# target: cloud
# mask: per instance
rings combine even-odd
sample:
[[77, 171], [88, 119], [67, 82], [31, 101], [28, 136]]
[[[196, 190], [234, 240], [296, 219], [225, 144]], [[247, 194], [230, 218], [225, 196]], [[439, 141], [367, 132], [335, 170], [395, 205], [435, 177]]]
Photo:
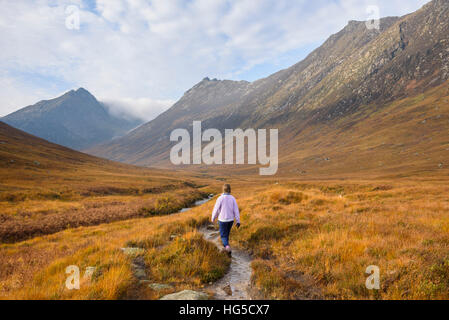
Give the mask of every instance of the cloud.
[[[382, 15], [401, 15], [415, 10], [427, 1], [423, 0], [402, 1], [398, 0], [316, 0], [312, 2], [304, 0], [144, 0], [86, 0], [68, 1], [39, 0], [35, 1], [3, 1], [0, 13], [0, 71], [0, 84], [8, 84], [0, 87], [0, 115], [28, 104], [34, 103], [45, 95], [47, 99], [73, 88], [84, 87], [99, 97], [118, 102], [122, 101], [130, 114], [151, 115], [161, 111], [167, 105], [160, 102], [177, 100], [186, 91], [204, 77], [253, 80], [261, 74], [267, 75], [273, 70], [287, 67], [286, 63], [295, 63], [314, 45], [324, 41], [329, 35], [338, 31], [351, 19], [366, 20], [366, 6], [378, 3]], [[65, 27], [67, 5], [79, 5], [81, 26], [79, 30], [71, 30]], [[297, 60], [290, 58], [298, 52]], [[125, 103], [128, 99], [136, 103]]]
[[124, 98], [113, 100], [106, 98], [101, 101], [108, 107], [110, 113], [116, 116], [126, 118], [135, 119], [135, 118], [144, 120], [149, 121], [153, 119], [158, 115], [166, 110], [174, 104], [175, 100], [153, 100], [149, 98], [141, 98], [137, 99], [129, 98]]

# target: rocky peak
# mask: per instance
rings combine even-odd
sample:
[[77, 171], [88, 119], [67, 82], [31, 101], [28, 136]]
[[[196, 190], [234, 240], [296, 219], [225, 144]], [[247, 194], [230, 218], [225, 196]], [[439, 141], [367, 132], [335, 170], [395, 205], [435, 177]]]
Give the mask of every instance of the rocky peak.
[[77, 92], [75, 93], [82, 94], [86, 94], [91, 95], [91, 93], [82, 87], [81, 87], [75, 91]]
[[446, 7], [444, 8], [449, 8], [449, 1], [447, 0], [433, 0], [423, 6], [423, 9], [440, 9]]
[[212, 90], [217, 91], [215, 90], [224, 91], [231, 91], [235, 89], [246, 87], [250, 83], [246, 81], [220, 80], [216, 79], [218, 78], [210, 79], [208, 76], [201, 81], [192, 87], [192, 88], [185, 92], [184, 97], [188, 97], [195, 94], [200, 92], [203, 93]]

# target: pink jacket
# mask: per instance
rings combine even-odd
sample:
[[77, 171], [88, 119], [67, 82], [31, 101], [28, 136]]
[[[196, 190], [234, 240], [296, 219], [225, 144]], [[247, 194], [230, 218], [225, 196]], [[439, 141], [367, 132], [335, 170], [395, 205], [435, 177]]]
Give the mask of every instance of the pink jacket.
[[232, 221], [236, 220], [237, 223], [240, 223], [240, 216], [238, 207], [237, 203], [235, 199], [232, 195], [228, 194], [222, 194], [217, 200], [214, 209], [212, 213], [212, 221], [214, 221], [218, 218], [219, 221], [224, 222]]

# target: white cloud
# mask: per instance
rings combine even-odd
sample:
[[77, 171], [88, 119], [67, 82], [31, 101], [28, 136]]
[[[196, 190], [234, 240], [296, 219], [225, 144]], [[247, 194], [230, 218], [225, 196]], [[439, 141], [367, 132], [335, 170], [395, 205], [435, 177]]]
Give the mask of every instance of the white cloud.
[[[62, 91], [82, 86], [96, 95], [126, 106], [126, 110], [132, 114], [151, 115], [160, 111], [205, 76], [238, 79], [244, 74], [248, 76], [254, 66], [280, 60], [284, 54], [325, 40], [330, 34], [338, 31], [351, 19], [366, 20], [366, 6], [378, 3], [382, 15], [401, 15], [415, 10], [427, 1], [423, 0], [339, 0], [316, 0], [312, 2], [304, 0], [151, 0], [96, 0], [95, 12], [82, 0], [72, 1], [66, 0], [55, 2], [51, 0], [25, 1], [1, 1], [0, 21], [0, 70], [5, 70], [0, 75], [0, 96], [0, 116], [41, 99], [54, 97]], [[77, 3], [81, 10], [81, 27], [79, 31], [65, 28], [66, 6]]]
[[123, 98], [114, 100], [110, 100], [109, 98], [102, 99], [102, 100], [108, 108], [111, 114], [121, 117], [128, 118], [133, 118], [142, 119], [146, 121], [149, 121], [153, 119], [158, 115], [173, 105], [175, 101], [171, 100], [155, 100], [147, 98], [141, 98], [137, 99], [129, 98]]

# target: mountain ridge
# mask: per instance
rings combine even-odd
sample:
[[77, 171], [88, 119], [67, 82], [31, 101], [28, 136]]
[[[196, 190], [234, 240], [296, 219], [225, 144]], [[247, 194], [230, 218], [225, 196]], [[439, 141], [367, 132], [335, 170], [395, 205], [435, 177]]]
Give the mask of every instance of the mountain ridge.
[[97, 100], [90, 92], [83, 88], [75, 90], [71, 90], [58, 97], [53, 99], [40, 101], [33, 105], [27, 106], [12, 113], [0, 119], [6, 123], [19, 129], [55, 143], [79, 150], [104, 142], [125, 134], [130, 130], [136, 128], [142, 121], [135, 119], [129, 120], [116, 117], [111, 115], [105, 105]]
[[301, 140], [300, 133], [313, 125], [327, 126], [355, 113], [361, 108], [368, 105], [375, 109], [382, 109], [392, 102], [423, 93], [446, 82], [449, 77], [449, 52], [447, 36], [449, 32], [449, 1], [434, 0], [415, 12], [401, 17], [389, 17], [381, 19], [380, 30], [369, 30], [363, 22], [352, 21], [344, 28], [329, 38], [303, 60], [289, 68], [279, 71], [268, 77], [251, 82], [212, 81], [206, 78], [191, 89], [171, 108], [152, 121], [144, 124], [124, 137], [88, 150], [92, 154], [133, 164], [148, 166], [169, 166], [168, 158], [170, 148], [169, 133], [176, 128], [185, 128], [191, 131], [192, 121], [202, 120], [203, 129], [212, 128], [279, 128], [282, 153], [290, 153], [284, 148], [294, 140]]

